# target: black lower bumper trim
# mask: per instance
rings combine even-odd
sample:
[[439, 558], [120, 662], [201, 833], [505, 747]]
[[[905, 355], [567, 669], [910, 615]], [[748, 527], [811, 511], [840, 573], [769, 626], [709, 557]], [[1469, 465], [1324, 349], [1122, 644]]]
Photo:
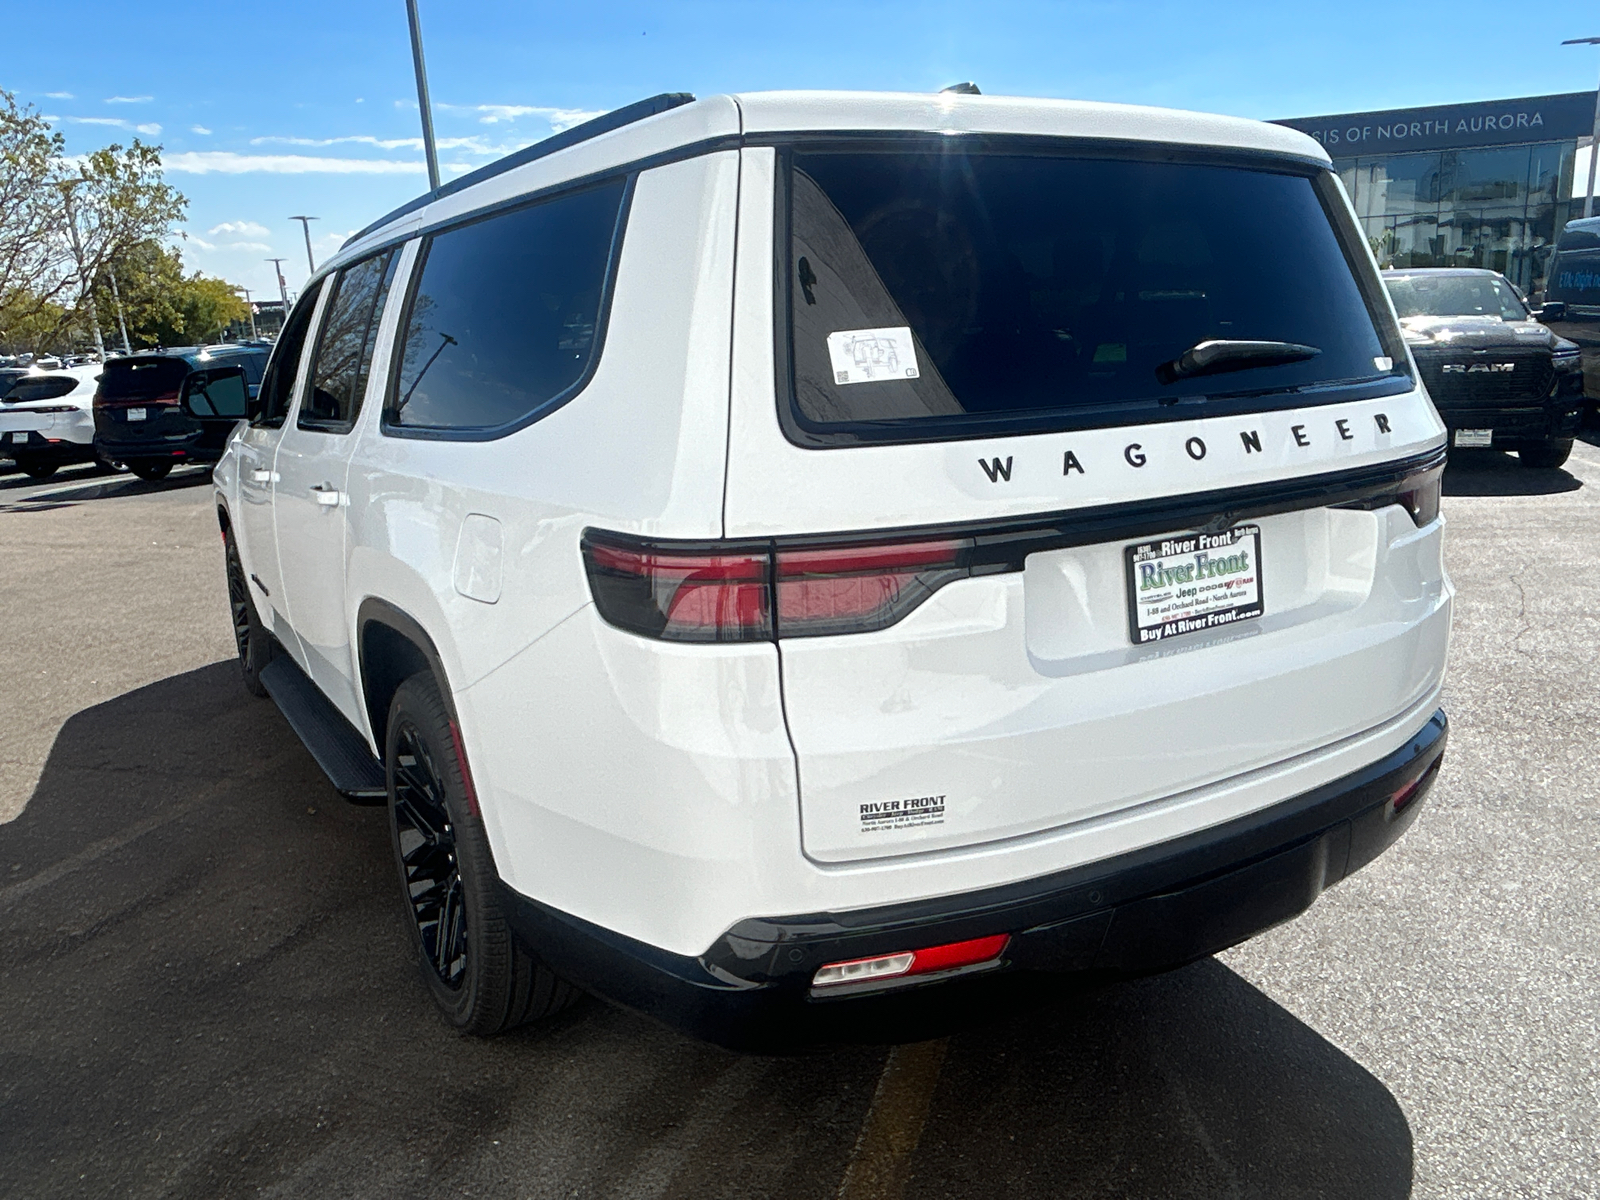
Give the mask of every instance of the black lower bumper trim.
[[[832, 999], [811, 991], [810, 980], [819, 965], [1003, 933], [1012, 936], [999, 968], [961, 980], [968, 988], [1029, 972], [1094, 979], [1152, 973], [1225, 949], [1306, 910], [1321, 892], [1378, 856], [1410, 826], [1437, 774], [1449, 733], [1442, 709], [1398, 750], [1361, 771], [1257, 813], [1156, 846], [1006, 887], [881, 908], [740, 921], [699, 958], [672, 954], [586, 922], [504, 888], [504, 906], [519, 934], [555, 970], [608, 999], [720, 1044], [753, 1049], [812, 1040], [836, 1026], [839, 1010], [884, 1003], [885, 994]], [[908, 988], [952, 988], [952, 982], [928, 982]]]

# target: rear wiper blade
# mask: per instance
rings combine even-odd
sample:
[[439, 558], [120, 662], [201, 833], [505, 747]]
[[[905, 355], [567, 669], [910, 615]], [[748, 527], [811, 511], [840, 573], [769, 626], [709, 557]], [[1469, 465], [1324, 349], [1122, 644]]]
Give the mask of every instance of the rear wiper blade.
[[1184, 378], [1304, 361], [1321, 354], [1320, 348], [1302, 344], [1274, 341], [1228, 340], [1207, 340], [1198, 343], [1176, 358], [1157, 367], [1156, 374], [1161, 383], [1171, 383]]

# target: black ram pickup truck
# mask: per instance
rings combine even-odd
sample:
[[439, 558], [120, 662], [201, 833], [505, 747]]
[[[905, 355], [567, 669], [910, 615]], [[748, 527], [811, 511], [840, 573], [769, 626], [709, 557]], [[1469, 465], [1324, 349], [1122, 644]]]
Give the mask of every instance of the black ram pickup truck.
[[1536, 320], [1511, 284], [1495, 271], [1463, 268], [1415, 268], [1382, 273], [1421, 376], [1450, 434], [1451, 447], [1488, 447], [1516, 451], [1524, 466], [1553, 469], [1565, 463], [1584, 414], [1583, 376], [1578, 345], [1560, 337]]

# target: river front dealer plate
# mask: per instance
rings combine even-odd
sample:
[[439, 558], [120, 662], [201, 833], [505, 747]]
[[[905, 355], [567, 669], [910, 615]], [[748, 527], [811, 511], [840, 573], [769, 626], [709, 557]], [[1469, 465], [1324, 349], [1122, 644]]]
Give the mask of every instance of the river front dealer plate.
[[1130, 637], [1135, 645], [1149, 644], [1173, 637], [1220, 628], [1262, 616], [1263, 609], [1260, 569], [1260, 527], [1243, 524], [1217, 534], [1189, 533], [1126, 547]]

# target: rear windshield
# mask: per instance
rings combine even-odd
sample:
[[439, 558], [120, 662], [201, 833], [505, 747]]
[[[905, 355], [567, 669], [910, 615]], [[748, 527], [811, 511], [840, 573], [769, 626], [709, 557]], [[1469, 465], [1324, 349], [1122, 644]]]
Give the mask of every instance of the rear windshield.
[[111, 360], [105, 366], [99, 385], [101, 399], [110, 400], [135, 399], [177, 395], [190, 369], [187, 363], [177, 358], [136, 359]]
[[[947, 144], [940, 148], [793, 150], [787, 171], [788, 279], [778, 299], [790, 322], [791, 435], [802, 441], [908, 440], [1102, 426], [1319, 402], [1407, 388], [1403, 350], [1364, 250], [1346, 249], [1355, 236], [1330, 174], [1223, 164], [974, 151]], [[1159, 369], [1207, 340], [1281, 342], [1315, 349], [1315, 355], [1165, 381]]]
[[1428, 316], [1486, 316], [1508, 321], [1522, 321], [1528, 318], [1527, 311], [1507, 281], [1491, 276], [1447, 276], [1412, 275], [1387, 277], [1385, 281], [1399, 317]]

